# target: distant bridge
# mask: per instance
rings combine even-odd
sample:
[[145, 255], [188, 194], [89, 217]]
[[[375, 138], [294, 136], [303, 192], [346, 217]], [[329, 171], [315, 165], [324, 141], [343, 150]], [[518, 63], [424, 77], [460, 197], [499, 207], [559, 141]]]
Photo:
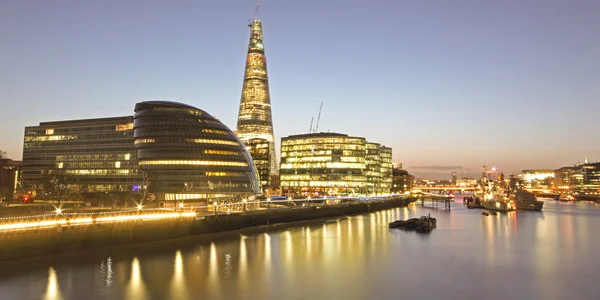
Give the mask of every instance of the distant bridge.
[[442, 186], [444, 187], [438, 186], [416, 186], [412, 189], [417, 189], [431, 191], [433, 190], [440, 191], [446, 190], [451, 191], [473, 191], [477, 189], [477, 187], [473, 187], [469, 186], [470, 187], [452, 186]]

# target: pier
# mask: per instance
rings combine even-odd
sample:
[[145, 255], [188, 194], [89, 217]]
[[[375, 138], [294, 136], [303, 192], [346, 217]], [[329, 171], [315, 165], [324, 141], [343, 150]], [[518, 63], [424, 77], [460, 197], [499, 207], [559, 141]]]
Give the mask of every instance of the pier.
[[[440, 205], [442, 202], [444, 206], [444, 210], [450, 211], [451, 209], [451, 203], [454, 202], [453, 197], [443, 195], [428, 193], [423, 193], [423, 194], [419, 196], [418, 200], [421, 204], [422, 207], [428, 207], [432, 208], [439, 209]], [[432, 206], [425, 206], [426, 202], [430, 202]]]

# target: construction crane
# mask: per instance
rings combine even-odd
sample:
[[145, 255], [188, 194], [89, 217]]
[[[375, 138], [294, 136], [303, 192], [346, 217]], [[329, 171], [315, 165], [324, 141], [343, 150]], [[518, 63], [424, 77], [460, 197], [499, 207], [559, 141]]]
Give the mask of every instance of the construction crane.
[[255, 19], [256, 21], [256, 16], [258, 15], [258, 11], [260, 6], [260, 2], [259, 1], [253, 15], [252, 16], [249, 20], [249, 22], [248, 26], [251, 27], [252, 25], [252, 23]]
[[309, 133], [312, 133], [313, 129], [312, 130], [313, 126], [314, 117], [311, 117], [311, 121], [310, 126]]
[[319, 125], [321, 113], [323, 105], [323, 100], [320, 105], [319, 113], [318, 115], [317, 122], [315, 130], [315, 132], [318, 132]]

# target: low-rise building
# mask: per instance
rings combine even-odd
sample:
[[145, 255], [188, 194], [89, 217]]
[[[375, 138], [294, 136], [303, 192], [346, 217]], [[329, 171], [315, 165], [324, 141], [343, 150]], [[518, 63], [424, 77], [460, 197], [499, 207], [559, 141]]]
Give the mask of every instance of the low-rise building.
[[400, 168], [394, 168], [393, 171], [392, 183], [391, 192], [394, 193], [402, 193], [409, 192], [412, 190], [415, 178], [412, 174], [411, 176], [408, 171]]

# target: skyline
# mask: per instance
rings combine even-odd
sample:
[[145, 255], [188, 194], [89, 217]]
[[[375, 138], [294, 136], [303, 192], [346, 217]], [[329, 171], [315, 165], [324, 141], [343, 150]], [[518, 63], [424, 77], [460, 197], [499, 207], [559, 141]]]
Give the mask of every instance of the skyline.
[[[474, 1], [416, 3], [387, 1], [360, 2], [351, 0], [339, 7], [331, 1], [261, 1], [260, 18], [263, 22], [269, 67], [276, 147], [279, 153], [281, 137], [308, 132], [311, 117], [316, 117], [320, 102], [324, 101], [321, 130], [362, 136], [393, 148], [393, 159], [415, 175], [439, 172], [439, 178], [449, 178], [450, 172], [470, 169], [470, 175], [478, 174], [482, 164], [494, 165], [507, 174], [525, 169], [562, 167], [582, 162], [586, 155], [590, 161], [599, 161], [600, 146], [590, 121], [600, 106], [595, 82], [600, 76], [600, 38], [592, 31], [600, 26], [600, 3], [587, 1], [532, 1], [528, 3], [513, 1], [485, 5]], [[41, 122], [132, 115], [134, 103], [149, 100], [180, 101], [207, 111], [234, 130], [236, 124], [249, 34], [247, 22], [257, 4], [251, 1], [224, 1], [206, 4], [190, 2], [164, 3], [147, 1], [88, 3], [64, 1], [53, 3], [6, 3], [0, 11], [0, 32], [7, 42], [0, 60], [0, 96], [2, 100], [0, 146], [13, 159], [21, 159], [24, 127]]]

